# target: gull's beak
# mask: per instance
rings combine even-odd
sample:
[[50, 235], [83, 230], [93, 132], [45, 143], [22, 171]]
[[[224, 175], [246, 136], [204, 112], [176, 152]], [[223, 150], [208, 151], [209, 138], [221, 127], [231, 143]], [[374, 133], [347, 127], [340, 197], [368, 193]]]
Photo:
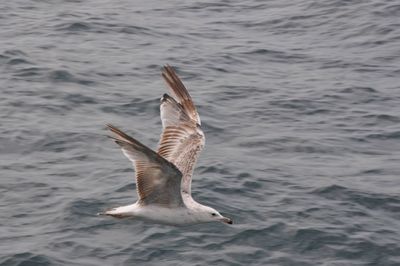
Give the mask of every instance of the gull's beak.
[[233, 224], [233, 222], [230, 218], [224, 217], [222, 217], [221, 220], [221, 222], [228, 224]]

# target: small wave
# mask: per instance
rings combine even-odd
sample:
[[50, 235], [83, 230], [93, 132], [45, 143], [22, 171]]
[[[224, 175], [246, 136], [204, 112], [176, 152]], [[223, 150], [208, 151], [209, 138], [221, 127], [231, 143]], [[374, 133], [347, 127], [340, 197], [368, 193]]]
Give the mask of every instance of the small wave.
[[150, 33], [150, 29], [143, 27], [136, 26], [132, 25], [126, 25], [119, 28], [121, 29], [117, 30], [121, 33], [132, 34], [148, 34]]
[[330, 233], [324, 230], [320, 230], [312, 228], [303, 228], [297, 230], [294, 237], [294, 242], [297, 249], [300, 249], [300, 252], [305, 252], [315, 250], [320, 250], [323, 246], [330, 245], [339, 245], [345, 242], [349, 238], [344, 234]]
[[91, 80], [78, 78], [66, 70], [53, 70], [48, 73], [48, 79], [53, 82], [60, 83], [58, 82], [75, 83], [83, 85], [92, 85], [96, 83], [96, 82]]
[[12, 58], [14, 59], [10, 59], [7, 63], [7, 64], [12, 65], [30, 64], [32, 64], [32, 63], [22, 58]]
[[87, 96], [80, 94], [69, 94], [63, 99], [69, 103], [76, 105], [85, 104], [97, 104], [97, 102], [95, 99], [95, 98]]
[[368, 134], [364, 136], [364, 138], [371, 139], [389, 140], [396, 139], [400, 139], [400, 131], [391, 131], [393, 132], [388, 132], [378, 133]]
[[56, 26], [57, 30], [61, 31], [76, 32], [83, 31], [87, 31], [92, 28], [91, 27], [88, 23], [82, 22], [74, 22], [70, 23], [66, 23], [60, 24]]
[[248, 189], [258, 189], [262, 188], [262, 184], [260, 182], [254, 181], [245, 181], [243, 184], [243, 186], [247, 188]]
[[105, 34], [106, 33], [113, 32], [113, 33], [117, 32], [125, 34], [146, 35], [151, 35], [157, 33], [152, 30], [148, 28], [140, 26], [121, 23], [116, 23], [98, 22], [96, 18], [91, 18], [92, 22], [72, 22], [59, 24], [55, 26], [56, 30], [66, 33], [73, 34], [83, 33], [86, 32], [101, 33]]
[[51, 71], [49, 74], [49, 79], [56, 82], [68, 82], [73, 80], [73, 75], [68, 72], [69, 71], [63, 70], [54, 70], [56, 71]]
[[200, 166], [196, 169], [202, 174], [209, 173], [216, 173], [225, 175], [230, 174], [229, 170], [223, 167], [220, 167], [211, 165], [209, 166]]
[[285, 51], [281, 51], [262, 48], [258, 48], [260, 49], [255, 49], [250, 51], [244, 52], [241, 54], [248, 56], [255, 56], [259, 57], [262, 56], [266, 56], [273, 60], [278, 61], [286, 62], [286, 64], [288, 60], [292, 60], [297, 62], [306, 61], [307, 61], [307, 57], [305, 55], [299, 54], [289, 53]]
[[332, 200], [337, 200], [356, 203], [367, 208], [372, 209], [377, 209], [385, 211], [394, 212], [400, 212], [400, 198], [394, 196], [383, 194], [373, 193], [360, 191], [351, 189], [338, 185], [331, 185], [326, 187], [325, 187], [314, 190], [313, 193], [325, 198]]
[[0, 189], [3, 189], [8, 191], [19, 192], [23, 192], [28, 190], [29, 189], [36, 188], [40, 189], [41, 188], [49, 188], [49, 185], [44, 183], [36, 182], [23, 182], [21, 183], [9, 185], [6, 187], [2, 185], [0, 185]]
[[[345, 248], [338, 245], [334, 248], [337, 250], [335, 255], [339, 258], [349, 259], [353, 261], [356, 260], [362, 260], [370, 262], [374, 262], [369, 265], [399, 265], [398, 263], [391, 261], [394, 263], [389, 263], [388, 256], [396, 256], [400, 253], [400, 249], [397, 245], [382, 243], [361, 238], [350, 241], [348, 245]], [[367, 264], [362, 265], [368, 265]]]
[[[225, 244], [232, 244], [237, 243], [241, 245], [251, 246], [255, 247], [260, 246], [266, 248], [278, 248], [284, 244], [287, 240], [282, 236], [286, 235], [287, 228], [285, 224], [280, 222], [270, 226], [256, 229], [247, 229], [240, 232], [235, 235], [229, 240]], [[268, 238], [268, 243], [264, 241]]]
[[383, 122], [387, 122], [396, 123], [396, 124], [400, 122], [400, 117], [398, 116], [387, 114], [369, 114], [362, 117], [370, 120], [374, 120], [376, 124], [382, 123]]
[[139, 98], [135, 98], [129, 101], [129, 103], [119, 104], [114, 104], [111, 106], [104, 106], [100, 109], [106, 113], [112, 113], [124, 116], [131, 115], [137, 115], [142, 113], [153, 112], [156, 110], [158, 111], [159, 100], [144, 100]]
[[51, 258], [47, 256], [39, 254], [35, 254], [30, 252], [26, 252], [22, 253], [18, 253], [10, 257], [4, 259], [0, 262], [0, 266], [28, 266], [41, 265], [45, 266], [58, 265], [58, 263]]
[[8, 57], [8, 58], [17, 56], [20, 57], [25, 57], [28, 55], [21, 50], [15, 49], [11, 49], [13, 50], [6, 50], [3, 52], [3, 56]]
[[52, 133], [45, 134], [38, 140], [33, 143], [33, 147], [31, 147], [32, 151], [48, 151], [57, 153], [75, 149], [77, 147], [81, 147], [85, 143], [89, 143], [87, 142], [97, 136], [90, 134], [86, 134], [74, 132], [50, 132]]
[[376, 92], [378, 91], [371, 87], [359, 87], [355, 86], [357, 87], [348, 87], [342, 90], [341, 92], [344, 93], [350, 93], [354, 94], [365, 93], [378, 93]]
[[20, 69], [19, 69], [14, 72], [14, 76], [19, 77], [27, 78], [31, 77], [34, 78], [38, 78], [42, 76], [46, 73], [47, 69], [48, 68], [38, 67], [28, 67]]
[[212, 124], [202, 121], [202, 127], [203, 131], [207, 134], [219, 134], [224, 132], [225, 130], [225, 129], [221, 127], [217, 127], [216, 124], [210, 125]]
[[360, 172], [360, 175], [380, 175], [384, 173], [384, 170], [382, 169], [371, 169], [367, 170]]
[[[121, 192], [132, 191], [132, 192], [136, 191], [136, 185], [133, 180], [133, 177], [132, 179], [132, 183], [122, 186], [115, 190], [115, 192]], [[133, 170], [131, 169], [130, 170], [133, 174]]]
[[394, 17], [398, 18], [400, 15], [400, 4], [392, 4], [394, 5], [383, 6], [385, 7], [380, 10], [378, 9], [373, 12], [376, 15], [381, 16], [386, 18], [391, 16]]

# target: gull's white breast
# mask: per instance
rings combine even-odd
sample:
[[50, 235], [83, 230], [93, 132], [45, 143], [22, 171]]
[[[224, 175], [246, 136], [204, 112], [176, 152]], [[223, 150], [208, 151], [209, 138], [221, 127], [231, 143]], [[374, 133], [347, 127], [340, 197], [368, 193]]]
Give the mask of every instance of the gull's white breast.
[[168, 208], [152, 205], [146, 206], [141, 206], [136, 209], [134, 216], [147, 220], [154, 221], [160, 223], [170, 224], [177, 225], [190, 224], [199, 222], [199, 218], [196, 213], [189, 209], [185, 207], [173, 208]]

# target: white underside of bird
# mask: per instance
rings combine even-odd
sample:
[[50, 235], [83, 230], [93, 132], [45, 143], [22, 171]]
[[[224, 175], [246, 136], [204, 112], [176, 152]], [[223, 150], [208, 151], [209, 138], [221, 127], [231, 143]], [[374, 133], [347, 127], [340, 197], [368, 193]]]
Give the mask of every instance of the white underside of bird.
[[[175, 225], [186, 225], [200, 223], [219, 221], [225, 223], [232, 224], [231, 219], [224, 217], [212, 208], [197, 203], [191, 204], [186, 204], [182, 207], [170, 208], [154, 205], [142, 206], [136, 202], [134, 204], [123, 206], [112, 209], [104, 213], [104, 214], [120, 218], [135, 218], [162, 224]], [[216, 213], [216, 215], [212, 217], [212, 213]]]
[[112, 125], [106, 125], [115, 134], [111, 137], [121, 148], [123, 153], [133, 164], [136, 171], [136, 184], [138, 199], [136, 203], [130, 205], [113, 208], [98, 214], [122, 218], [132, 218], [173, 225], [180, 225], [211, 222], [220, 222], [232, 224], [232, 219], [223, 216], [214, 209], [196, 202], [191, 195], [191, 185], [193, 170], [199, 154], [203, 147], [205, 142], [204, 134], [201, 128], [201, 121], [190, 95], [172, 67], [165, 65], [162, 75], [174, 97], [164, 94], [160, 106], [163, 129], [157, 153]]

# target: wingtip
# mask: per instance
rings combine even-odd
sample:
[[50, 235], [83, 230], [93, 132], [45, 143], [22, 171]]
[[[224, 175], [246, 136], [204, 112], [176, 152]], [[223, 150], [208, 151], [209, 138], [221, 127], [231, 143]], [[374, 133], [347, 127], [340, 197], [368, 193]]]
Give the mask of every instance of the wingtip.
[[176, 72], [175, 67], [172, 66], [168, 64], [167, 64], [163, 66], [162, 71], [162, 75], [164, 78], [165, 79], [171, 79], [169, 80], [174, 81], [174, 76], [177, 76]]
[[122, 134], [120, 133], [124, 134], [126, 133], [124, 133], [119, 129], [115, 126], [109, 123], [106, 124], [107, 129], [108, 129], [114, 133], [118, 135]]
[[108, 129], [115, 128], [112, 124], [108, 123], [105, 124], [105, 125]]
[[162, 76], [166, 77], [165, 76], [169, 71], [169, 69], [173, 68], [168, 64], [164, 64], [166, 65], [163, 65], [161, 72]]
[[172, 66], [168, 64], [164, 64], [163, 66], [163, 70], [164, 69], [172, 68]]

